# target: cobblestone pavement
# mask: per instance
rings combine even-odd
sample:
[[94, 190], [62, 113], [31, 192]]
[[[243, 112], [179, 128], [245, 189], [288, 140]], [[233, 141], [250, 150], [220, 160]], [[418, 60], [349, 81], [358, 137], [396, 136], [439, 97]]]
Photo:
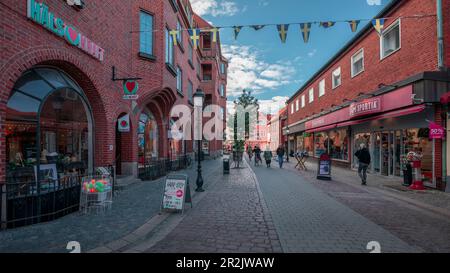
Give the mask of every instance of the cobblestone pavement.
[[284, 252], [294, 252], [359, 253], [368, 253], [367, 244], [372, 241], [380, 242], [382, 252], [421, 252], [421, 249], [409, 245], [385, 229], [331, 197], [322, 190], [314, 186], [303, 177], [291, 171], [274, 167], [270, 169], [262, 166], [253, 168], [259, 181], [263, 194], [277, 230]]
[[[333, 181], [320, 181], [315, 179], [315, 170], [310, 169], [308, 172], [301, 171], [294, 171], [292, 163], [286, 166], [291, 172], [299, 177], [307, 178], [311, 185], [321, 190], [328, 195], [336, 200], [374, 222], [409, 244], [415, 246], [422, 248], [425, 252], [450, 252], [450, 220], [446, 216], [440, 217], [436, 214], [430, 213], [425, 209], [422, 209], [396, 199], [374, 190], [377, 177], [373, 175], [369, 181], [372, 185], [368, 187], [361, 187], [355, 172], [353, 177], [349, 176], [350, 171], [346, 171], [333, 168]], [[420, 193], [409, 193], [408, 196], [415, 195], [420, 195]], [[425, 195], [429, 194], [435, 197], [434, 193], [421, 193]], [[423, 197], [419, 200], [423, 200], [431, 197]]]
[[194, 209], [188, 211], [182, 221], [162, 240], [146, 251], [153, 253], [267, 253], [282, 251], [275, 228], [264, 202], [261, 198], [257, 182], [254, 178], [251, 170], [247, 167], [242, 169], [232, 169], [230, 175], [217, 174], [216, 177], [211, 177], [207, 179], [218, 179], [216, 184], [205, 192], [203, 198]]
[[[141, 182], [130, 186], [124, 190], [119, 192], [118, 196], [114, 198], [112, 210], [103, 215], [82, 215], [75, 213], [51, 222], [4, 231], [0, 231], [0, 252], [29, 253], [67, 253], [66, 246], [69, 241], [76, 241], [80, 242], [82, 252], [101, 246], [118, 239], [135, 230], [159, 212], [162, 198], [163, 185], [164, 179], [160, 179], [156, 181], [151, 181]], [[221, 168], [222, 160], [211, 160], [202, 162], [206, 176]], [[180, 171], [180, 173], [187, 173], [190, 177], [190, 181], [195, 181], [196, 173], [194, 168]], [[190, 182], [190, 185], [192, 189], [194, 183]]]

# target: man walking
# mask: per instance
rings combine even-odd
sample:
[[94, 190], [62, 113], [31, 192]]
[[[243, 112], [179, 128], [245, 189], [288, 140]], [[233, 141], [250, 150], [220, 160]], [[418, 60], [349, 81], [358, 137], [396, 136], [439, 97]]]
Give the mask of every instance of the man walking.
[[366, 148], [364, 143], [360, 143], [360, 148], [355, 154], [359, 161], [358, 173], [362, 181], [362, 185], [366, 185], [367, 183], [367, 170], [371, 162], [371, 158], [370, 153], [367, 148]]
[[284, 159], [285, 151], [282, 145], [280, 145], [277, 150], [276, 152], [278, 157], [278, 160], [280, 168], [283, 168], [283, 163]]

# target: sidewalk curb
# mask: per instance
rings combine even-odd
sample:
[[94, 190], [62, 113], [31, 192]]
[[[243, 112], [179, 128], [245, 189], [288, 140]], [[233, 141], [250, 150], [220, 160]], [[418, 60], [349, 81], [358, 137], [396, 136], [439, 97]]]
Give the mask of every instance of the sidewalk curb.
[[[140, 240], [144, 243], [148, 240], [147, 236], [157, 229], [158, 225], [159, 226], [171, 218], [175, 218], [181, 215], [161, 212], [156, 215], [152, 217], [146, 222], [141, 226], [136, 229], [132, 232], [126, 235], [119, 239], [113, 241], [101, 246], [92, 249], [87, 251], [87, 253], [108, 253], [119, 252], [124, 251], [128, 253], [141, 253], [141, 251], [136, 244]], [[207, 193], [199, 193], [192, 190], [191, 196], [193, 205], [199, 203]], [[219, 179], [215, 179], [211, 184], [205, 185], [206, 190], [207, 189], [215, 186]], [[180, 219], [175, 219], [181, 221], [186, 215], [189, 211], [184, 213]], [[199, 198], [193, 198], [199, 195]], [[160, 179], [164, 179], [164, 177]]]

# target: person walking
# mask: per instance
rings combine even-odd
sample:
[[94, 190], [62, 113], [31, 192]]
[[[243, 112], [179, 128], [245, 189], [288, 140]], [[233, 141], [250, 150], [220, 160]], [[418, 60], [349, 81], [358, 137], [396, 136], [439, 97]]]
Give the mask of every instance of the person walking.
[[256, 145], [253, 151], [255, 156], [255, 166], [256, 166], [260, 163], [262, 163], [261, 154], [261, 149], [257, 146]]
[[273, 156], [272, 152], [269, 147], [270, 146], [267, 146], [265, 151], [264, 152], [263, 156], [264, 156], [266, 162], [267, 168], [270, 168], [271, 162]]
[[283, 168], [283, 163], [284, 159], [285, 151], [282, 145], [280, 145], [277, 150], [276, 152], [278, 157], [278, 160], [280, 168]]
[[367, 149], [365, 144], [361, 142], [360, 147], [360, 148], [355, 154], [359, 161], [358, 173], [362, 181], [362, 185], [367, 185], [367, 171], [369, 166], [371, 162], [371, 158], [369, 150]]

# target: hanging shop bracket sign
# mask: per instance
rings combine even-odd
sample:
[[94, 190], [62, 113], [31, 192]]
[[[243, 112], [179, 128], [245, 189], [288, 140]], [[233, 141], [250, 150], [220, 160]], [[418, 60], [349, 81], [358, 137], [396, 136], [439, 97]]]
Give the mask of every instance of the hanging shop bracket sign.
[[123, 99], [128, 100], [136, 100], [139, 98], [139, 94], [138, 96], [137, 93], [139, 89], [139, 85], [137, 81], [143, 79], [138, 77], [131, 78], [133, 77], [123, 78], [117, 78], [116, 73], [116, 69], [114, 65], [112, 68], [112, 80], [115, 81], [122, 81], [123, 83], [123, 88], [124, 94]]
[[76, 28], [66, 23], [63, 19], [56, 17], [54, 13], [51, 12], [46, 4], [37, 2], [34, 0], [28, 0], [27, 5], [27, 17], [31, 20], [41, 25], [58, 36], [65, 39], [68, 43], [74, 46], [79, 48], [87, 54], [101, 61], [105, 60], [104, 59], [105, 50], [93, 42], [84, 35], [76, 30]]

